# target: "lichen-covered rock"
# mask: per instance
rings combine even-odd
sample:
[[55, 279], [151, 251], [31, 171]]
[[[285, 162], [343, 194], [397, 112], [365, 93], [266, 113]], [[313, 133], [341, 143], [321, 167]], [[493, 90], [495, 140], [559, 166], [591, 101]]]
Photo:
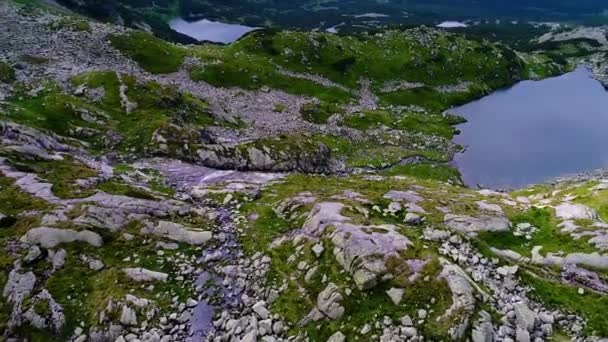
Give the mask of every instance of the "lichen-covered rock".
[[590, 220], [595, 221], [598, 217], [597, 212], [593, 209], [581, 204], [576, 204], [565, 202], [555, 207], [555, 214], [558, 219], [567, 220]]
[[535, 312], [530, 309], [526, 303], [516, 303], [513, 307], [515, 314], [516, 321], [517, 327], [529, 332], [533, 332], [536, 324], [538, 320], [538, 316]]
[[392, 190], [383, 195], [383, 198], [394, 201], [398, 202], [417, 203], [425, 200], [420, 196], [416, 192], [411, 190], [405, 191]]
[[335, 333], [328, 338], [327, 342], [345, 342], [346, 340], [346, 336], [342, 333], [338, 331], [338, 332]]
[[180, 202], [170, 200], [162, 201], [157, 201], [142, 199], [119, 195], [113, 195], [103, 192], [99, 192], [96, 194], [86, 198], [78, 199], [74, 199], [66, 201], [67, 204], [91, 203], [95, 203], [97, 206], [112, 209], [112, 208], [133, 214], [144, 214], [159, 217], [166, 217], [172, 214], [186, 214], [190, 209], [189, 207]]
[[122, 270], [126, 275], [128, 277], [133, 280], [137, 282], [150, 282], [154, 281], [167, 282], [168, 278], [168, 274], [160, 272], [153, 271], [143, 268], [127, 268]]
[[141, 229], [141, 233], [145, 235], [153, 235], [173, 240], [174, 241], [195, 245], [201, 245], [209, 241], [212, 237], [212, 232], [208, 231], [198, 231], [187, 229], [182, 225], [177, 223], [166, 221], [160, 221], [154, 225], [149, 225]]
[[95, 247], [99, 247], [103, 245], [103, 240], [100, 235], [91, 231], [83, 230], [85, 231], [77, 231], [69, 229], [63, 229], [44, 227], [30, 229], [24, 236], [21, 237], [21, 241], [26, 243], [39, 245], [44, 248], [53, 248], [63, 243], [84, 242], [89, 244]]
[[343, 298], [338, 288], [335, 284], [331, 283], [317, 296], [317, 309], [327, 317], [333, 320], [341, 318], [345, 311], [344, 307], [340, 303]]
[[95, 206], [87, 205], [82, 207], [82, 212], [79, 216], [72, 220], [72, 222], [81, 226], [102, 229], [107, 229], [113, 232], [118, 231], [135, 218], [127, 212], [113, 208], [103, 208]]
[[473, 217], [464, 215], [446, 214], [444, 217], [444, 223], [448, 228], [470, 235], [476, 235], [477, 233], [489, 231], [490, 232], [503, 232], [511, 230], [511, 224], [508, 219], [502, 216], [489, 216], [485, 215], [477, 217]]
[[131, 308], [127, 305], [125, 303], [122, 307], [121, 315], [120, 317], [120, 321], [123, 325], [130, 326], [136, 326], [138, 322], [136, 312]]
[[397, 232], [397, 227], [391, 225], [373, 226], [363, 226], [346, 223], [334, 223], [335, 231], [331, 240], [335, 247], [334, 252], [335, 258], [342, 267], [353, 275], [355, 283], [359, 289], [370, 289], [376, 285], [381, 275], [387, 271], [386, 264], [386, 259], [393, 256], [398, 257], [400, 253], [405, 252], [411, 243], [406, 237]]
[[452, 306], [444, 313], [444, 317], [449, 317], [458, 312], [465, 314], [470, 313], [474, 310], [476, 301], [474, 294], [474, 290], [468, 279], [464, 277], [461, 270], [457, 266], [449, 264], [445, 264], [442, 271], [438, 277], [445, 279], [452, 293]]

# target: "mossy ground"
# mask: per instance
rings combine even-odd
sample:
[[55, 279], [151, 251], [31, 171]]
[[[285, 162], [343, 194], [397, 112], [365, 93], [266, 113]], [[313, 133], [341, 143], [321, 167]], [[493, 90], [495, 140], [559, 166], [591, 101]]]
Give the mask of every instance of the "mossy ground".
[[77, 32], [91, 32], [92, 29], [90, 23], [86, 20], [75, 17], [65, 16], [50, 24], [50, 28], [57, 31], [65, 29]]
[[134, 31], [124, 35], [114, 35], [110, 37], [110, 41], [115, 48], [121, 51], [138, 63], [140, 67], [149, 72], [159, 74], [171, 73], [179, 70], [187, 54], [185, 49], [160, 39], [149, 33], [138, 31]]
[[0, 61], [0, 82], [3, 83], [11, 83], [15, 81], [16, 79], [15, 70], [8, 64], [4, 62]]
[[509, 249], [529, 257], [531, 256], [531, 251], [534, 246], [543, 246], [542, 253], [556, 253], [561, 251], [567, 253], [591, 253], [595, 251], [594, 247], [586, 242], [584, 238], [577, 240], [573, 239], [569, 234], [560, 232], [560, 228], [557, 227], [559, 221], [556, 220], [552, 210], [547, 208], [543, 209], [533, 208], [528, 211], [522, 213], [518, 213], [509, 218], [514, 225], [521, 223], [529, 223], [538, 228], [537, 232], [532, 234], [532, 238], [528, 240], [523, 236], [514, 236], [512, 232], [500, 233], [493, 233], [489, 232], [480, 234], [479, 238], [487, 243], [491, 246], [500, 249]]
[[62, 160], [53, 160], [49, 161], [45, 160], [24, 160], [14, 156], [8, 159], [8, 164], [20, 171], [37, 174], [42, 179], [52, 184], [52, 192], [57, 196], [61, 198], [70, 198], [87, 197], [94, 194], [94, 189], [83, 189], [74, 182], [79, 179], [84, 179], [97, 176], [97, 171], [74, 159], [70, 156], [65, 155]]
[[558, 282], [527, 273], [520, 276], [524, 282], [532, 288], [532, 295], [539, 300], [550, 307], [567, 311], [580, 315], [587, 320], [587, 324], [585, 328], [585, 333], [596, 336], [608, 336], [608, 322], [605, 318], [605, 314], [608, 309], [608, 298], [604, 295], [588, 292], [583, 295], [578, 294], [578, 288]]
[[[55, 84], [49, 83], [35, 96], [27, 95], [27, 88], [20, 91], [10, 99], [7, 109], [0, 117], [39, 128], [46, 129], [64, 136], [73, 137], [91, 144], [90, 151], [103, 152], [108, 149], [108, 143], [122, 151], [136, 151], [141, 153], [150, 150], [153, 146], [152, 136], [157, 130], [174, 125], [187, 128], [205, 127], [209, 125], [233, 125], [216, 119], [211, 115], [205, 102], [187, 93], [182, 93], [173, 88], [162, 86], [155, 82], [139, 83], [135, 78], [125, 75], [119, 75], [111, 71], [81, 74], [73, 78], [72, 82], [75, 87], [86, 85], [89, 90], [103, 89], [102, 96], [98, 98], [90, 98], [86, 96], [77, 96], [67, 93]], [[121, 84], [126, 89], [124, 94], [128, 100], [137, 105], [127, 114], [120, 93]], [[109, 131], [116, 131], [120, 137], [107, 142], [105, 134]], [[82, 133], [84, 130], [91, 133]]]

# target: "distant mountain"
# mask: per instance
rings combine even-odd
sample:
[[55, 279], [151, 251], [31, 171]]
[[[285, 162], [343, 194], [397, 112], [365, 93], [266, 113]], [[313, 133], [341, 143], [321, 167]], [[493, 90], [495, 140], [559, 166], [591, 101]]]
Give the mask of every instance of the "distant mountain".
[[582, 0], [578, 1], [562, 0], [519, 0], [507, 1], [493, 0], [489, 1], [477, 0], [338, 0], [334, 1], [290, 0], [139, 0], [57, 0], [62, 4], [81, 13], [103, 20], [122, 22], [132, 26], [146, 26], [164, 38], [179, 41], [188, 41], [187, 37], [175, 33], [167, 25], [168, 20], [178, 17], [194, 20], [203, 18], [241, 23], [252, 26], [272, 26], [294, 29], [326, 29], [339, 25], [342, 29], [367, 28], [395, 24], [435, 24], [443, 20], [494, 21], [498, 19], [512, 21], [565, 21], [592, 24], [608, 23], [608, 4], [602, 0]]

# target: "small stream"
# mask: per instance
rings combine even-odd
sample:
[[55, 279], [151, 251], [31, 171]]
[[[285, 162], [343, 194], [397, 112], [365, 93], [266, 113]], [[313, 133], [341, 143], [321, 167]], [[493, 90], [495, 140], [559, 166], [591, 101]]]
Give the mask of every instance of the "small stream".
[[469, 122], [459, 126], [461, 133], [453, 141], [466, 147], [466, 152], [455, 155], [455, 164], [461, 171], [465, 184], [472, 186], [479, 185], [492, 188], [516, 188], [549, 180], [561, 176], [608, 167], [608, 94], [602, 84], [592, 78], [589, 70], [581, 67], [570, 73], [540, 81], [523, 81], [507, 89], [497, 91], [484, 98], [447, 111], [465, 117]]

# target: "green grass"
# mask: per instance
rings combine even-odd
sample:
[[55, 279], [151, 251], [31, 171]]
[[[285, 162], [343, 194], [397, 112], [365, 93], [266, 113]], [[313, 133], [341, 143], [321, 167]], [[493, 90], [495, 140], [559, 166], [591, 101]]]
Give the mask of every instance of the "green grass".
[[5, 177], [0, 175], [0, 213], [11, 216], [15, 216], [23, 211], [32, 210], [42, 210], [52, 207], [46, 201], [35, 198], [23, 192], [16, 186], [11, 178]]
[[390, 126], [394, 123], [395, 119], [389, 111], [376, 110], [378, 111], [368, 111], [361, 113], [356, 113], [347, 117], [343, 118], [343, 123], [345, 126], [353, 128], [364, 131], [370, 128], [375, 127], [379, 125]]
[[510, 249], [525, 256], [530, 256], [531, 249], [535, 246], [543, 246], [542, 253], [565, 251], [563, 252], [567, 253], [580, 252], [578, 253], [593, 252], [596, 250], [591, 245], [587, 243], [585, 238], [574, 240], [570, 235], [560, 232], [557, 226], [559, 222], [555, 219], [554, 214], [549, 208], [533, 208], [525, 212], [515, 214], [510, 219], [514, 226], [520, 223], [529, 223], [540, 229], [532, 235], [532, 239], [528, 240], [524, 237], [518, 237], [509, 232], [501, 233], [483, 232], [478, 237], [490, 246], [500, 249]]
[[108, 181], [98, 184], [96, 188], [110, 194], [117, 195], [121, 195], [130, 197], [135, 198], [149, 200], [159, 200], [148, 192], [144, 190], [139, 188], [133, 187], [129, 185], [112, 181]]
[[[84, 244], [72, 244], [65, 247], [68, 253], [65, 267], [51, 276], [46, 282], [46, 287], [56, 300], [64, 306], [66, 317], [66, 325], [64, 329], [64, 336], [68, 336], [73, 333], [73, 329], [83, 321], [86, 325], [95, 327], [100, 325], [97, 313], [106, 307], [109, 299], [124, 300], [124, 296], [129, 293], [141, 298], [151, 299], [162, 310], [166, 310], [170, 307], [172, 297], [177, 296], [182, 302], [192, 296], [192, 290], [186, 283], [175, 281], [176, 271], [172, 263], [161, 262], [154, 247], [155, 239], [151, 239], [148, 244], [143, 244], [140, 238], [129, 241], [122, 239], [117, 235], [104, 230], [96, 230], [103, 237], [104, 245], [100, 248], [94, 248]], [[134, 283], [125, 276], [122, 269], [128, 267], [143, 267], [151, 270], [168, 273], [171, 279], [166, 283], [154, 283], [154, 291], [145, 290], [140, 284]], [[97, 258], [103, 261], [105, 268], [100, 271], [90, 270], [87, 265], [81, 262], [78, 257], [82, 254]], [[196, 252], [191, 247], [183, 247], [176, 251], [166, 251], [167, 256], [182, 253], [189, 256]], [[131, 233], [136, 234], [141, 225], [134, 222], [124, 229]], [[115, 320], [119, 319], [120, 307], [109, 318]], [[134, 263], [136, 253], [140, 263]], [[128, 256], [132, 261], [124, 261]]]
[[0, 61], [0, 82], [3, 83], [13, 83], [16, 79], [15, 71], [14, 70], [11, 66], [4, 62]]
[[438, 165], [427, 163], [422, 163], [420, 164], [400, 165], [394, 166], [382, 172], [382, 174], [390, 176], [410, 176], [422, 179], [431, 179], [445, 182], [450, 181], [456, 184], [462, 184], [460, 172], [455, 168], [445, 165]]
[[[448, 322], [435, 319], [451, 305], [451, 292], [444, 281], [436, 280], [440, 267], [436, 259], [424, 268], [421, 279], [428, 275], [431, 280], [427, 282], [422, 280], [398, 284], [388, 281], [368, 291], [358, 291], [350, 277], [335, 260], [331, 252], [333, 245], [328, 239], [321, 240], [326, 250], [319, 260], [313, 256], [310, 249], [313, 243], [307, 243], [298, 259], [307, 261], [309, 265], [318, 264], [319, 268], [309, 283], [304, 282], [304, 275], [296, 269], [297, 262], [291, 263], [286, 262], [290, 256], [297, 252], [289, 242], [269, 251], [272, 257], [272, 266], [268, 276], [270, 281], [280, 285], [287, 278], [288, 288], [273, 305], [273, 310], [295, 325], [313, 306], [318, 294], [331, 282], [335, 284], [343, 291], [348, 287], [354, 292], [349, 296], [342, 292], [343, 299], [341, 303], [345, 309], [345, 314], [341, 319], [334, 321], [324, 321], [310, 324], [302, 328], [308, 333], [310, 340], [323, 341], [337, 331], [344, 333], [350, 341], [361, 337], [359, 330], [363, 325], [370, 322], [370, 317], [380, 317], [387, 316], [396, 321], [408, 313], [415, 320], [417, 309], [424, 308], [435, 298], [435, 304], [431, 305], [433, 311], [424, 326], [420, 327], [422, 334], [429, 339], [438, 340], [447, 335]], [[396, 306], [384, 292], [394, 285], [404, 287], [406, 291], [401, 304]], [[404, 265], [401, 259], [393, 261], [393, 266]], [[328, 277], [327, 283], [322, 282], [323, 275]], [[391, 272], [396, 271], [400, 267], [394, 267]], [[411, 252], [413, 258], [417, 252]], [[304, 294], [298, 289], [305, 289]]]
[[97, 172], [85, 165], [75, 160], [69, 156], [64, 156], [64, 160], [54, 161], [26, 161], [13, 158], [9, 159], [9, 163], [14, 167], [19, 170], [26, 172], [34, 173], [44, 180], [52, 184], [52, 191], [55, 196], [67, 199], [74, 198], [87, 197], [95, 193], [93, 189], [83, 189], [74, 183], [78, 179], [82, 179], [97, 176]]
[[74, 17], [69, 17], [65, 16], [55, 21], [50, 24], [50, 28], [57, 31], [65, 29], [72, 31], [79, 32], [91, 32], [91, 26], [89, 22], [83, 19], [78, 18]]
[[300, 112], [304, 120], [314, 123], [319, 124], [325, 124], [331, 116], [335, 114], [345, 112], [340, 108], [333, 104], [325, 102], [319, 103], [309, 103], [305, 104], [300, 108]]
[[342, 121], [343, 125], [363, 131], [380, 126], [384, 126], [405, 131], [423, 133], [423, 134], [440, 136], [448, 139], [452, 138], [455, 132], [453, 125], [463, 123], [463, 118], [452, 115], [434, 114], [410, 112], [406, 112], [394, 113], [387, 110], [375, 110], [358, 113], [345, 117]]
[[586, 205], [597, 210], [598, 214], [603, 221], [608, 221], [608, 191], [602, 191], [598, 193], [592, 194], [591, 191], [587, 190], [578, 193], [579, 197], [575, 201], [582, 204]]
[[192, 80], [204, 81], [212, 85], [219, 87], [237, 87], [250, 90], [256, 90], [266, 86], [272, 88], [281, 90], [291, 94], [315, 97], [323, 101], [338, 103], [347, 103], [353, 98], [349, 93], [337, 88], [328, 88], [308, 80], [286, 76], [277, 72], [275, 68], [266, 59], [260, 58], [252, 60], [249, 56], [237, 54], [235, 59], [229, 59], [220, 64], [207, 65], [203, 68], [194, 69], [191, 73]]
[[[113, 146], [107, 146], [106, 133], [112, 129], [123, 139], [113, 140], [114, 146], [121, 151], [132, 151], [143, 152], [151, 147], [153, 134], [160, 129], [175, 127], [180, 127], [174, 133], [178, 135], [174, 139], [181, 148], [185, 139], [191, 139], [190, 132], [196, 132], [197, 128], [214, 125], [235, 127], [239, 126], [215, 119], [209, 111], [208, 104], [188, 93], [182, 93], [173, 87], [164, 87], [155, 82], [139, 83], [135, 78], [121, 74], [122, 82], [126, 88], [126, 95], [129, 101], [138, 105], [127, 115], [121, 104], [120, 91], [121, 83], [116, 73], [111, 71], [103, 71], [81, 74], [73, 78], [72, 83], [74, 87], [86, 85], [89, 90], [103, 88], [104, 96], [97, 101], [86, 97], [64, 93], [58, 85], [50, 83], [35, 97], [29, 96], [25, 90], [10, 99], [7, 110], [0, 113], [0, 117], [42, 129], [46, 129], [64, 136], [70, 136], [90, 143], [93, 151], [102, 152]], [[83, 127], [93, 133], [84, 135], [77, 132], [76, 127]], [[95, 121], [85, 120], [92, 117]]]
[[150, 73], [163, 74], [175, 72], [179, 70], [188, 52], [185, 48], [180, 47], [162, 40], [149, 33], [140, 31], [135, 31], [124, 35], [112, 35], [110, 39], [112, 46], [121, 51], [126, 55], [138, 63], [139, 66]]
[[584, 317], [587, 321], [584, 333], [599, 336], [608, 336], [608, 320], [605, 319], [605, 314], [608, 309], [608, 296], [597, 294], [588, 291], [583, 295], [577, 294], [578, 288], [560, 283], [555, 281], [536, 277], [524, 272], [520, 277], [528, 285], [532, 287], [532, 295], [539, 299], [546, 305], [552, 308], [573, 312]]

